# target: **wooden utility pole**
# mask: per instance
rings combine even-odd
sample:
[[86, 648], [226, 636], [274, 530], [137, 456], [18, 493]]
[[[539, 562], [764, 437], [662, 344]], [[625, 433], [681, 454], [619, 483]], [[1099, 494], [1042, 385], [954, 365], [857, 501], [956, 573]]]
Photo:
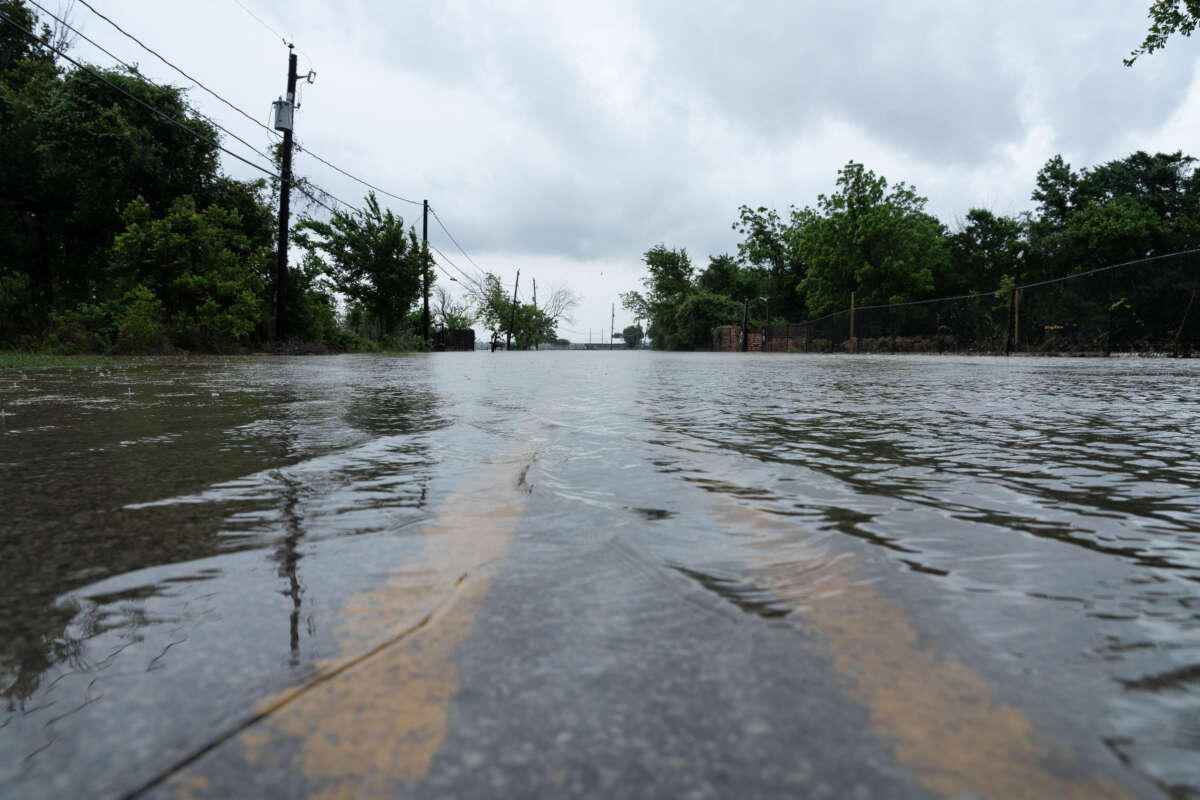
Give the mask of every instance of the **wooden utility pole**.
[[[287, 297], [290, 194], [292, 183], [292, 162], [294, 117], [297, 74], [297, 56], [289, 44], [289, 63], [286, 98], [283, 102], [286, 107], [286, 125], [282, 127], [283, 131], [281, 162], [279, 213], [277, 251], [275, 278], [275, 332], [276, 340], [281, 342], [287, 339]], [[276, 129], [280, 128], [283, 122], [277, 114]]]
[[611, 351], [613, 348], [613, 340], [615, 337], [615, 302], [612, 306], [612, 311], [610, 321], [610, 335], [609, 342]]
[[422, 335], [426, 342], [430, 342], [430, 314], [429, 301], [430, 297], [429, 286], [430, 261], [428, 243], [428, 228], [429, 206], [428, 200], [423, 200], [422, 261], [422, 283], [423, 301], [422, 324]]
[[541, 331], [540, 320], [538, 320], [537, 311], [537, 290], [536, 279], [533, 279], [533, 300], [535, 327], [535, 351], [540, 350], [539, 345]]
[[519, 276], [520, 272], [518, 268], [516, 275], [512, 303], [512, 309], [509, 329], [506, 334], [506, 351], [510, 350], [513, 332], [515, 325], [517, 306], [517, 295], [519, 283]]

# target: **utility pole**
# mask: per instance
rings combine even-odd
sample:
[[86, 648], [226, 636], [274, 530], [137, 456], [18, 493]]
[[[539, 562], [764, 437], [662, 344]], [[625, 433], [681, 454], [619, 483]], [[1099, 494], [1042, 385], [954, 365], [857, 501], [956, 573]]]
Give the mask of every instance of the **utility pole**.
[[537, 316], [537, 290], [536, 279], [533, 279], [533, 297], [534, 317], [536, 329], [535, 334], [535, 351], [539, 351], [539, 342], [541, 334], [541, 330], [540, 321]]
[[612, 313], [610, 321], [610, 336], [609, 340], [610, 346], [610, 352], [613, 348], [613, 340], [615, 337], [615, 302], [612, 306]]
[[429, 205], [427, 198], [423, 203], [422, 263], [422, 281], [423, 301], [422, 324], [423, 337], [426, 342], [430, 342], [429, 276], [430, 270], [430, 261], [428, 243], [428, 227]]
[[297, 57], [293, 50], [293, 46], [289, 44], [289, 64], [286, 99], [277, 103], [275, 127], [283, 130], [281, 164], [279, 214], [276, 268], [275, 329], [276, 340], [281, 342], [287, 339], [287, 295], [290, 192], [292, 184], [292, 162], [294, 117], [297, 75]]
[[510, 350], [513, 331], [515, 327], [515, 322], [517, 307], [517, 294], [519, 283], [519, 276], [520, 272], [518, 268], [516, 275], [512, 303], [512, 310], [510, 324], [509, 328], [506, 334], [506, 351]]

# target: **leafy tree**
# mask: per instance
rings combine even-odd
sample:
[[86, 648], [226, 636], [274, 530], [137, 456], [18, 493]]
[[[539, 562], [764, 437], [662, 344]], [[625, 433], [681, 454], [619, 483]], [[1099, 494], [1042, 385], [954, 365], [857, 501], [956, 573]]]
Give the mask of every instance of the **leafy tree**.
[[635, 292], [629, 292], [622, 295], [622, 306], [642, 319], [649, 320], [649, 335], [656, 349], [675, 349], [682, 341], [677, 334], [679, 321], [677, 311], [686, 298], [692, 293], [693, 267], [685, 249], [673, 250], [660, 243], [647, 251], [643, 258], [650, 274], [642, 281], [646, 289], [645, 295]]
[[[161, 300], [161, 316], [166, 320], [172, 344], [189, 349], [228, 351], [249, 341], [262, 316], [262, 297], [273, 260], [270, 248], [254, 244], [242, 231], [242, 221], [238, 213], [214, 206], [200, 211], [190, 197], [179, 198], [164, 218], [152, 220], [149, 205], [138, 197], [125, 211], [126, 230], [115, 238], [109, 257], [110, 286], [129, 287], [125, 296], [150, 307]], [[145, 338], [141, 332], [133, 338], [141, 348]], [[139, 320], [154, 316], [146, 312]]]
[[644, 332], [640, 325], [632, 325], [623, 329], [622, 336], [628, 349], [634, 349], [640, 346], [644, 336]]
[[1154, 0], [1149, 9], [1148, 16], [1151, 22], [1148, 32], [1141, 46], [1133, 51], [1124, 61], [1125, 66], [1132, 66], [1140, 55], [1152, 53], [1163, 48], [1171, 35], [1178, 33], [1186, 37], [1190, 36], [1200, 21], [1200, 0]]
[[743, 267], [730, 255], [711, 256], [709, 265], [700, 275], [695, 283], [698, 288], [716, 294], [721, 294], [732, 299], [757, 298], [769, 293], [769, 278], [765, 269], [753, 267]]
[[713, 342], [712, 336], [714, 328], [728, 324], [740, 324], [742, 308], [740, 304], [725, 296], [699, 290], [689, 295], [677, 308], [674, 327], [666, 343], [667, 349], [706, 349], [711, 347]]
[[[798, 291], [807, 273], [807, 263], [799, 247], [798, 235], [803, 218], [802, 213], [793, 207], [788, 222], [783, 221], [777, 211], [763, 207], [754, 209], [742, 204], [739, 208], [739, 218], [732, 227], [744, 237], [738, 246], [740, 262], [756, 267], [758, 288], [754, 292], [729, 295], [733, 298], [766, 295], [772, 297], [778, 311], [787, 318], [802, 319], [807, 314], [802, 292]], [[710, 290], [724, 293], [722, 289], [713, 288]]]
[[858, 304], [865, 305], [903, 302], [922, 296], [933, 289], [933, 274], [943, 268], [946, 257], [944, 225], [924, 211], [926, 200], [902, 182], [889, 189], [887, 181], [854, 161], [839, 171], [838, 191], [831, 195], [819, 195], [817, 209], [809, 208], [797, 215], [799, 247], [809, 267], [801, 288], [806, 293], [811, 313], [817, 316], [847, 307], [851, 291], [856, 292]]
[[518, 299], [514, 309], [514, 301], [501, 284], [498, 276], [488, 272], [484, 278], [479, 305], [479, 318], [492, 335], [493, 341], [498, 341], [502, 334], [510, 336], [512, 340], [511, 345], [514, 349], [527, 349], [539, 344], [557, 342], [557, 324], [578, 302], [577, 296], [570, 289], [563, 289], [559, 302], [552, 302], [556, 292], [552, 292], [551, 301], [544, 307], [536, 307], [531, 303], [521, 303]]
[[938, 297], [990, 291], [997, 287], [1002, 276], [1016, 276], [1021, 269], [1026, 248], [1026, 226], [1021, 219], [996, 215], [989, 210], [975, 208], [968, 211], [965, 220], [957, 232], [948, 237], [949, 258], [945, 269], [935, 273], [935, 291]]
[[470, 300], [456, 301], [442, 286], [435, 287], [432, 308], [437, 325], [442, 328], [452, 330], [458, 330], [470, 328], [476, 320], [478, 315]]
[[366, 198], [366, 207], [361, 210], [333, 212], [329, 223], [308, 218], [301, 221], [293, 231], [292, 240], [306, 251], [306, 264], [328, 274], [337, 290], [363, 306], [369, 313], [381, 336], [392, 335], [420, 296], [422, 270], [427, 268], [414, 230], [405, 231], [403, 219], [380, 207], [375, 195], [372, 191]]

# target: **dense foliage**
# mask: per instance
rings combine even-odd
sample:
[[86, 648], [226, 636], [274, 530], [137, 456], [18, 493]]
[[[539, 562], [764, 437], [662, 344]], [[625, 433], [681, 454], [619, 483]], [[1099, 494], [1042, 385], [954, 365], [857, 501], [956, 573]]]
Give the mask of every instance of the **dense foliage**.
[[[1137, 154], [1078, 171], [1055, 155], [1035, 175], [1032, 211], [1013, 218], [971, 208], [952, 231], [925, 210], [926, 200], [904, 183], [893, 184], [853, 161], [839, 171], [835, 192], [819, 196], [814, 207], [791, 208], [786, 216], [770, 209], [742, 206], [733, 228], [741, 234], [737, 256], [714, 255], [703, 272], [696, 274], [686, 250], [657, 245], [645, 253], [644, 291], [623, 294], [624, 307], [647, 323], [652, 346], [662, 349], [704, 349], [713, 345], [712, 328], [748, 319], [749, 327], [816, 319], [848, 308], [853, 293], [858, 308], [1000, 291], [999, 302], [960, 300], [955, 307], [896, 309], [885, 319], [869, 316], [856, 334], [895, 335], [911, 331], [977, 340], [1005, 335], [1011, 288], [1106, 266], [1200, 247], [1200, 176], [1191, 157], [1178, 153]], [[1200, 308], [1192, 312], [1200, 270], [1196, 259], [1180, 258], [1157, 262], [1140, 273], [1115, 273], [1101, 279], [1064, 284], [1028, 296], [1027, 312], [1018, 322], [1065, 329], [1090, 325], [1112, 341], [1090, 343], [1107, 349], [1119, 338], [1130, 346], [1161, 345], [1195, 324]]]
[[[181, 349], [226, 352], [263, 344], [274, 327], [275, 196], [265, 181], [237, 181], [220, 173], [217, 129], [190, 108], [182, 89], [154, 84], [134, 71], [65, 68], [45, 46], [55, 35], [22, 0], [0, 0], [0, 11], [26, 31], [0, 22], [0, 289], [0, 346], [78, 351], [108, 350], [145, 352]], [[295, 228], [307, 259], [289, 271], [289, 329], [297, 340], [337, 347], [364, 346], [336, 316], [335, 288], [359, 305], [362, 332], [390, 337], [415, 327], [409, 318], [419, 293], [421, 266], [413, 234], [370, 198], [364, 211], [337, 215], [327, 224], [307, 219]]]

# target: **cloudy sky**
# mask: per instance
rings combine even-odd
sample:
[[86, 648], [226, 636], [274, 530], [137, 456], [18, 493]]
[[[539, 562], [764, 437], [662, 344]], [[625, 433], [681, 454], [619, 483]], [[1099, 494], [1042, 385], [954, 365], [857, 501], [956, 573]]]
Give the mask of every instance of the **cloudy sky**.
[[[476, 264], [510, 281], [520, 267], [523, 298], [534, 277], [541, 293], [565, 284], [584, 297], [567, 335], [577, 342], [608, 328], [610, 303], [617, 302], [617, 331], [632, 320], [619, 308], [618, 293], [639, 285], [642, 252], [658, 242], [687, 249], [701, 266], [710, 254], [737, 251], [732, 225], [739, 205], [804, 206], [833, 187], [838, 168], [852, 159], [929, 197], [929, 209], [951, 227], [972, 206], [1012, 214], [1027, 209], [1036, 170], [1056, 152], [1078, 167], [1122, 157], [1138, 149], [1200, 153], [1200, 41], [1180, 39], [1129, 69], [1121, 61], [1144, 37], [1149, 0], [865, 1], [853, 3], [644, 0], [424, 0], [420, 2], [265, 0], [238, 0], [93, 0], [93, 6], [263, 122], [285, 86], [287, 50], [272, 29], [296, 42], [302, 71], [316, 70], [316, 83], [304, 88], [296, 138], [313, 152], [397, 195], [430, 202]], [[89, 36], [159, 81], [190, 84], [78, 4], [71, 18]], [[342, 199], [360, 201], [365, 188], [299, 153], [296, 170]], [[268, 135], [197, 89], [194, 103], [247, 140], [266, 147]], [[430, 241], [470, 275], [477, 271], [435, 224]], [[102, 65], [112, 60], [79, 41], [75, 54]], [[419, 225], [419, 208], [390, 200], [393, 210]], [[250, 170], [227, 158], [228, 172], [249, 177]]]

